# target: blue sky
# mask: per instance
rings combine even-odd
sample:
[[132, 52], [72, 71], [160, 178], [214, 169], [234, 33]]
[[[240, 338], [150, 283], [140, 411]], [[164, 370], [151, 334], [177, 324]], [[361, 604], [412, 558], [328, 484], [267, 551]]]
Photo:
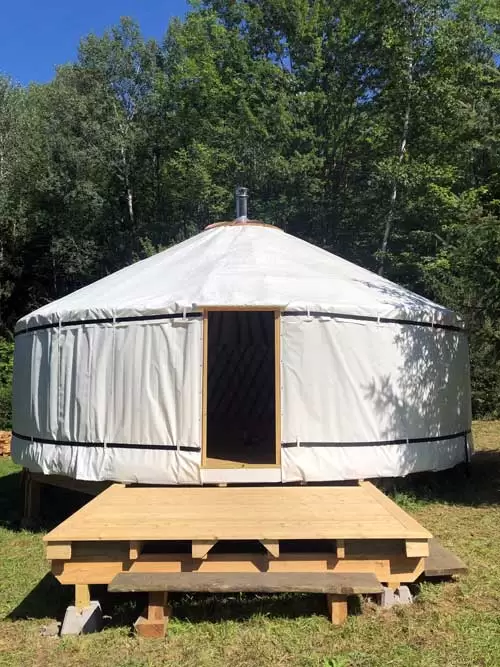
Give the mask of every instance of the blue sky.
[[53, 77], [56, 65], [75, 60], [80, 39], [91, 32], [101, 34], [109, 27], [119, 22], [120, 16], [130, 16], [136, 19], [146, 37], [162, 38], [172, 16], [184, 16], [188, 8], [187, 0], [0, 0], [0, 72], [9, 75], [20, 84], [27, 84], [32, 81], [47, 82]]

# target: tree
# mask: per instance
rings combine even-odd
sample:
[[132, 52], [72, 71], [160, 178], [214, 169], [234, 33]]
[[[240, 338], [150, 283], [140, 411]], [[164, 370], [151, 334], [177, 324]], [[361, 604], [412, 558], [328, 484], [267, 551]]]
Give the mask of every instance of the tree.
[[470, 326], [475, 414], [497, 414], [500, 388], [496, 381], [499, 321], [495, 280], [500, 193], [500, 140], [499, 7], [493, 0], [287, 0], [209, 0], [197, 2], [184, 21], [172, 21], [161, 44], [143, 38], [137, 25], [128, 18], [101, 36], [90, 35], [82, 41], [76, 63], [61, 67], [50, 83], [20, 88], [0, 78], [0, 317], [4, 333], [9, 334], [18, 316], [161, 248], [178, 242], [217, 220], [234, 217], [233, 187], [243, 184], [251, 189], [250, 213], [403, 284], [462, 312]]

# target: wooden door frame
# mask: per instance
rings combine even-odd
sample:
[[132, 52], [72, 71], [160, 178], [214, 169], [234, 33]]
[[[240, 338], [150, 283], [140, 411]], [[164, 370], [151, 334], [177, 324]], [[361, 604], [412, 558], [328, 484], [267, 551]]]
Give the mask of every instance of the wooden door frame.
[[274, 360], [275, 372], [275, 462], [268, 464], [242, 464], [233, 468], [229, 466], [225, 469], [258, 468], [281, 468], [281, 462], [281, 308], [277, 306], [209, 306], [201, 309], [203, 325], [202, 330], [203, 352], [202, 383], [202, 447], [201, 468], [207, 468], [207, 423], [208, 401], [208, 313], [214, 311], [233, 311], [254, 312], [269, 311], [274, 313], [274, 348], [275, 356]]

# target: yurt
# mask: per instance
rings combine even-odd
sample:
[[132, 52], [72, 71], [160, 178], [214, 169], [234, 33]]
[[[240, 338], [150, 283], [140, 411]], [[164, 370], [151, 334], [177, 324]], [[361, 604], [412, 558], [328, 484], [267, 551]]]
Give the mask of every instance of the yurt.
[[467, 335], [457, 314], [351, 263], [272, 226], [248, 220], [243, 213], [232, 222], [213, 224], [197, 235], [154, 256], [134, 264], [24, 316], [15, 327], [12, 457], [30, 471], [69, 476], [81, 480], [171, 485], [319, 482], [406, 475], [417, 471], [446, 469], [469, 458], [471, 418]]

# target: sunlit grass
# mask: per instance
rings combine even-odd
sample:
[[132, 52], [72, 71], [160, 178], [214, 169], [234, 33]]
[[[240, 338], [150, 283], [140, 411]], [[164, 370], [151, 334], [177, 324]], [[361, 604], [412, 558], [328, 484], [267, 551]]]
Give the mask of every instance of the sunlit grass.
[[350, 667], [499, 667], [500, 659], [500, 422], [475, 423], [477, 455], [467, 479], [461, 469], [399, 481], [389, 489], [395, 499], [466, 562], [470, 572], [455, 583], [423, 584], [414, 606], [384, 611], [364, 602], [362, 615], [350, 617], [343, 628], [332, 627], [324, 614], [322, 596], [229, 597], [189, 596], [174, 599], [174, 617], [166, 640], [139, 640], [130, 632], [130, 622], [140, 607], [140, 599], [117, 598], [109, 609], [109, 627], [99, 634], [61, 639], [40, 636], [40, 629], [61, 614], [71, 594], [45, 575], [47, 570], [40, 533], [20, 531], [17, 498], [19, 478], [18, 469], [9, 459], [0, 459], [0, 666], [97, 667], [215, 666], [248, 667], [267, 666]]

